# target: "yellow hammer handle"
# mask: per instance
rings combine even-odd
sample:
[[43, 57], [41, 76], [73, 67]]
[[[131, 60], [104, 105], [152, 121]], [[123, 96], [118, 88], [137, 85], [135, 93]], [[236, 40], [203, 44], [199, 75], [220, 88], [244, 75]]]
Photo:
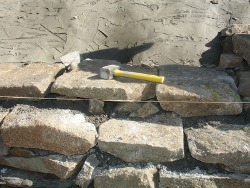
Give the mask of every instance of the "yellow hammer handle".
[[142, 80], [154, 82], [161, 83], [163, 83], [165, 79], [165, 78], [166, 77], [153, 75], [140, 73], [134, 72], [123, 71], [116, 69], [115, 69], [113, 73], [115, 77], [116, 76], [119, 76], [124, 77], [137, 79]]

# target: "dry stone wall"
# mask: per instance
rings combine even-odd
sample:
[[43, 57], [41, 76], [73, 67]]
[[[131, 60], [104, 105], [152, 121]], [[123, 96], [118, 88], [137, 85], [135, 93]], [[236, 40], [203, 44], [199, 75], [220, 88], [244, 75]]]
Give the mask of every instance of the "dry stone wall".
[[[1, 26], [0, 33], [1, 39], [0, 48], [0, 91], [0, 187], [89, 187], [149, 187], [153, 188], [173, 187], [250, 187], [250, 163], [249, 64], [249, 21], [249, 1], [245, 0], [197, 1], [193, 0], [183, 1], [126, 1], [100, 0], [82, 1], [78, 0], [32, 1], [11, 0], [1, 2], [0, 22]], [[101, 80], [99, 73], [100, 68], [110, 64], [118, 65], [123, 69], [165, 76], [165, 82], [161, 84], [124, 78], [116, 78], [112, 80]], [[62, 63], [55, 63], [63, 55], [76, 50], [81, 52], [81, 63], [72, 66], [72, 70], [68, 70]], [[223, 47], [223, 55], [219, 49]]]

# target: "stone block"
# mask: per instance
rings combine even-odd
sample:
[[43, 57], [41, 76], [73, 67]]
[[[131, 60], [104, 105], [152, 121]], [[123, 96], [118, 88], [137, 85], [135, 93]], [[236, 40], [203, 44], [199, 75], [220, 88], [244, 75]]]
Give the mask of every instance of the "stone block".
[[250, 179], [248, 175], [240, 174], [214, 174], [210, 175], [197, 173], [193, 171], [189, 172], [171, 172], [169, 171], [165, 172], [161, 170], [160, 173], [160, 187], [168, 187], [189, 188], [216, 188], [221, 187], [234, 188], [238, 187], [243, 188], [248, 188], [250, 185]]
[[243, 58], [238, 55], [234, 54], [228, 54], [222, 53], [224, 54], [221, 54], [219, 65], [220, 68], [236, 68], [242, 65], [243, 61]]
[[240, 95], [239, 97], [238, 91], [233, 79], [225, 73], [221, 71], [217, 71], [213, 69], [200, 67], [202, 68], [188, 66], [174, 65], [172, 66], [167, 66], [159, 67], [161, 76], [165, 76], [166, 80], [164, 84], [158, 84], [156, 88], [156, 95], [159, 102], [162, 108], [167, 111], [172, 111], [177, 113], [184, 117], [198, 116], [215, 115], [233, 115], [238, 114], [242, 112], [242, 105], [236, 102], [241, 102]]
[[0, 164], [12, 167], [31, 171], [45, 173], [53, 174], [57, 176], [62, 179], [66, 179], [70, 177], [74, 174], [77, 169], [78, 165], [81, 161], [83, 157], [83, 155], [68, 156], [60, 155], [49, 155], [51, 156], [39, 157], [32, 157], [28, 158], [22, 157], [0, 157]]
[[105, 80], [100, 78], [100, 69], [103, 67], [111, 64], [120, 66], [121, 70], [125, 70], [130, 71], [132, 70], [137, 72], [148, 73], [157, 75], [157, 71], [153, 69], [149, 69], [137, 67], [133, 67], [126, 65], [122, 65], [116, 61], [100, 60], [93, 60], [89, 61], [84, 61], [80, 63], [77, 70], [64, 74], [57, 79], [52, 87], [52, 92], [72, 97], [77, 97], [93, 99], [106, 100], [145, 100], [151, 98], [155, 96], [155, 83], [138, 80], [127, 78], [117, 77], [112, 80]]
[[94, 99], [90, 99], [92, 100], [89, 100], [89, 112], [93, 114], [104, 114], [105, 112], [103, 108], [104, 108], [105, 103], [103, 101]]
[[80, 113], [73, 112], [69, 110], [53, 109], [41, 109], [26, 105], [18, 105], [13, 108], [12, 112], [7, 115], [1, 127], [1, 133], [4, 143], [8, 146], [12, 147], [35, 148], [47, 150], [56, 152], [67, 155], [82, 154], [86, 153], [89, 149], [95, 146], [97, 133], [94, 125], [90, 123], [86, 122], [84, 114]]
[[230, 36], [234, 34], [250, 34], [250, 24], [233, 24], [228, 27], [222, 30], [221, 33], [222, 36]]
[[183, 133], [182, 120], [178, 116], [174, 114], [167, 114], [157, 115], [149, 119], [142, 122], [127, 120], [116, 119], [112, 119], [102, 124], [99, 128], [99, 132], [98, 145], [101, 150], [111, 154], [127, 162], [158, 162], [156, 163], [173, 161], [184, 158]]
[[81, 170], [77, 176], [76, 180], [76, 184], [80, 186], [82, 188], [88, 188], [88, 187], [93, 180], [95, 175], [95, 171], [99, 163], [100, 163], [95, 154], [93, 154], [89, 156], [84, 163], [84, 164]]
[[135, 111], [130, 114], [130, 117], [136, 117], [145, 118], [155, 114], [159, 112], [159, 108], [155, 105], [152, 103], [148, 102], [146, 103], [142, 103], [140, 108], [139, 109]]
[[156, 168], [151, 168], [139, 169], [132, 167], [128, 167], [124, 168], [116, 168], [98, 175], [94, 177], [94, 184], [95, 188], [109, 188], [113, 187], [126, 188], [130, 187], [131, 188], [156, 188], [156, 172], [157, 172]]
[[10, 64], [4, 64], [0, 63], [0, 96], [8, 96], [31, 97], [38, 97], [45, 96], [49, 92], [51, 83], [54, 81], [56, 76], [63, 70], [64, 66], [61, 64], [38, 63], [34, 63], [26, 65], [20, 66], [22, 65]]
[[238, 74], [239, 85], [238, 87], [240, 95], [244, 97], [250, 97], [250, 71], [243, 71]]
[[250, 150], [250, 125], [209, 125], [198, 128], [190, 128], [185, 130], [188, 142], [189, 149], [191, 153], [192, 157], [203, 162], [208, 163], [218, 163], [223, 165], [227, 170], [236, 172], [245, 173], [250, 173], [250, 156], [249, 158]]
[[248, 63], [249, 65], [250, 63], [250, 52], [249, 54], [250, 48], [250, 34], [237, 34], [233, 36], [232, 41], [233, 39], [234, 52], [238, 54], [245, 59]]

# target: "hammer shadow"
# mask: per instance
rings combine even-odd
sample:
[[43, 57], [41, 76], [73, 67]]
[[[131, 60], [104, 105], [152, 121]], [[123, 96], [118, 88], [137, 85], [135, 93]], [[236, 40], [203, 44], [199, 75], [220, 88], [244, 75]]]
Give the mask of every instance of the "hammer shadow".
[[132, 60], [135, 55], [140, 53], [149, 49], [153, 46], [153, 43], [146, 43], [141, 45], [129, 48], [120, 49], [116, 48], [112, 48], [99, 50], [87, 53], [85, 53], [81, 54], [81, 61], [88, 58], [93, 59], [113, 60], [115, 60], [123, 64], [126, 64]]

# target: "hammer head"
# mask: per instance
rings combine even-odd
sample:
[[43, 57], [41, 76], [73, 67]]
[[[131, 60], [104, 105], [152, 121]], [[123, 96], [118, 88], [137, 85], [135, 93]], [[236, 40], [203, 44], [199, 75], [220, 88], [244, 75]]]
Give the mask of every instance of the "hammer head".
[[100, 69], [100, 77], [103, 79], [110, 80], [108, 79], [113, 79], [113, 74], [114, 70], [119, 69], [120, 69], [120, 67], [116, 65], [107, 65], [109, 66], [105, 66]]

